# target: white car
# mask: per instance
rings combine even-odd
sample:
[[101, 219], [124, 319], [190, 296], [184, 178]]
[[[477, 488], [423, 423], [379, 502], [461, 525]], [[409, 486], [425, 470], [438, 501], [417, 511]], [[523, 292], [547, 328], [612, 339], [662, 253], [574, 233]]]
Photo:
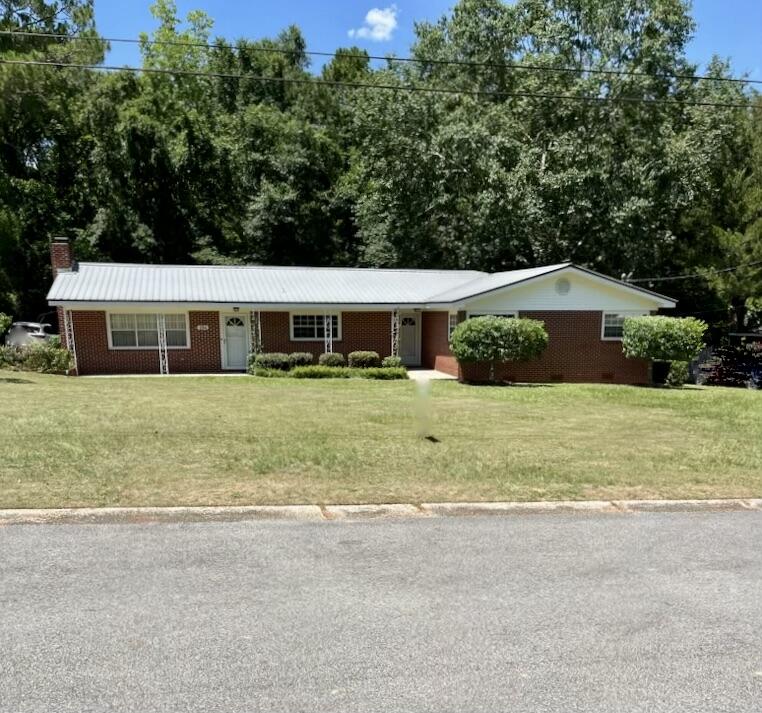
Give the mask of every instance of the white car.
[[13, 322], [5, 337], [5, 344], [11, 346], [20, 347], [27, 346], [31, 344], [40, 343], [47, 341], [54, 335], [47, 331], [51, 325], [46, 323], [30, 322]]

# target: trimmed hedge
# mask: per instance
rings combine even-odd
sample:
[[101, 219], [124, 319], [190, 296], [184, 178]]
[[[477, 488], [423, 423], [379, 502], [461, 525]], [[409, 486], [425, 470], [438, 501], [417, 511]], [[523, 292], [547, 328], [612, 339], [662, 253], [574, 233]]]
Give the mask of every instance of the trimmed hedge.
[[398, 356], [388, 356], [383, 358], [381, 365], [382, 367], [391, 368], [396, 368], [403, 367], [402, 359]]
[[350, 366], [345, 366], [344, 356], [339, 353], [325, 353], [320, 355], [318, 365], [311, 364], [314, 358], [311, 353], [266, 353], [249, 355], [248, 373], [255, 376], [267, 377], [290, 376], [297, 378], [345, 378], [396, 379], [407, 378], [407, 373], [398, 357], [387, 357], [382, 367], [379, 355], [375, 352], [365, 352], [360, 351], [350, 354]]
[[345, 359], [343, 354], [339, 353], [335, 353], [324, 353], [319, 356], [318, 362], [320, 366], [335, 367], [343, 367], [345, 364]]
[[692, 317], [680, 318], [661, 316], [628, 317], [624, 322], [622, 347], [626, 358], [641, 358], [659, 361], [670, 362], [670, 369], [665, 384], [670, 387], [679, 388], [688, 380], [689, 374], [688, 363], [698, 356], [704, 346], [703, 338], [708, 326], [704, 321]]
[[254, 368], [275, 369], [285, 371], [289, 370], [291, 366], [289, 355], [284, 353], [261, 353], [250, 356], [250, 370], [253, 366]]
[[656, 361], [691, 361], [700, 353], [704, 345], [703, 338], [708, 326], [704, 321], [691, 317], [681, 318], [662, 316], [644, 316], [642, 317], [628, 317], [624, 322], [622, 346], [625, 356], [633, 358], [644, 358]]
[[285, 378], [289, 376], [291, 372], [280, 369], [273, 369], [257, 366], [252, 364], [247, 371], [249, 375], [267, 378], [276, 378], [280, 377]]
[[495, 382], [495, 368], [497, 364], [514, 361], [526, 361], [539, 357], [547, 346], [549, 338], [542, 321], [522, 318], [509, 318], [492, 315], [470, 318], [457, 325], [451, 336], [450, 343], [452, 352], [459, 363], [470, 363], [487, 362], [490, 367], [489, 381]]
[[289, 377], [303, 379], [348, 378], [355, 378], [385, 380], [408, 379], [407, 371], [403, 368], [397, 367], [334, 367], [322, 365], [315, 366], [297, 367], [289, 373]]
[[312, 353], [304, 352], [297, 352], [289, 354], [289, 363], [292, 368], [302, 366], [307, 366], [313, 364], [314, 357]]
[[349, 367], [362, 368], [368, 368], [381, 367], [381, 359], [378, 353], [374, 351], [353, 351], [348, 356], [348, 363]]

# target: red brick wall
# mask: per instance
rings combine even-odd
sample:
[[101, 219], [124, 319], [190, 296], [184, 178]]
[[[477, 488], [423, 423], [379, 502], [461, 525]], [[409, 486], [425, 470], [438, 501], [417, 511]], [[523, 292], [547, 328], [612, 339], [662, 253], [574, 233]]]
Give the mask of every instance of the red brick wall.
[[[601, 311], [554, 312], [526, 312], [519, 316], [544, 320], [549, 334], [549, 347], [540, 358], [532, 362], [506, 365], [498, 368], [498, 378], [510, 381], [542, 382], [557, 381], [580, 382], [648, 383], [649, 370], [647, 361], [625, 359], [619, 341], [601, 341]], [[79, 374], [158, 373], [158, 350], [109, 350], [105, 311], [78, 312], [73, 312]], [[189, 312], [191, 349], [168, 350], [170, 373], [211, 373], [221, 371], [219, 316], [217, 312]], [[383, 357], [390, 353], [390, 312], [342, 312], [342, 340], [334, 340], [334, 351], [345, 354], [357, 350], [374, 350]], [[426, 367], [458, 375], [458, 366], [448, 346], [448, 312], [422, 312], [422, 363]], [[324, 351], [323, 342], [290, 341], [289, 312], [263, 312], [261, 316], [264, 351], [307, 351], [317, 356]], [[487, 378], [489, 366], [482, 364], [464, 365], [462, 376], [467, 380], [479, 381]], [[208, 324], [208, 331], [197, 331], [198, 324]], [[63, 319], [59, 308], [59, 319], [63, 326]]]
[[[102, 311], [74, 311], [73, 315], [79, 374], [159, 373], [158, 353], [156, 349], [136, 350], [109, 350], [106, 313]], [[218, 312], [189, 312], [191, 349], [168, 350], [170, 373], [212, 373], [222, 371], [221, 358], [219, 316]], [[334, 340], [334, 351], [346, 354], [358, 350], [376, 350], [382, 357], [391, 354], [390, 329], [391, 317], [389, 312], [343, 312], [342, 317], [342, 340]], [[289, 312], [262, 312], [261, 317], [263, 345], [265, 351], [280, 351], [285, 352], [304, 351], [314, 353], [316, 358], [325, 349], [322, 340], [317, 342], [290, 341]], [[208, 331], [199, 331], [195, 328], [200, 324], [208, 325]], [[59, 319], [63, 326], [62, 311], [59, 307]]]
[[[106, 312], [101, 311], [73, 311], [74, 334], [79, 374], [159, 373], [158, 349], [109, 350], [108, 344]], [[221, 361], [219, 316], [218, 312], [189, 312], [190, 349], [168, 349], [169, 373], [212, 373], [221, 371]], [[208, 325], [208, 331], [197, 331], [197, 325]]]
[[427, 368], [434, 369], [453, 375], [458, 376], [458, 363], [450, 351], [448, 334], [449, 324], [449, 313], [438, 311], [424, 311], [422, 315], [422, 365]]
[[54, 277], [60, 269], [69, 270], [72, 266], [72, 248], [71, 244], [68, 240], [61, 238], [55, 238], [50, 246], [50, 254]]
[[[557, 311], [553, 312], [521, 312], [520, 316], [544, 321], [549, 335], [549, 346], [539, 359], [529, 362], [508, 364], [498, 367], [497, 375], [500, 380], [523, 382], [603, 382], [623, 384], [640, 384], [649, 382], [649, 366], [647, 360], [629, 359], [623, 355], [621, 341], [602, 341], [601, 336], [602, 313], [598, 311]], [[474, 381], [486, 380], [489, 372], [488, 364], [469, 364], [462, 367], [463, 379]]]
[[[382, 358], [391, 353], [391, 312], [342, 312], [342, 339], [333, 341], [333, 351], [347, 355], [353, 351], [364, 350], [377, 351]], [[315, 354], [315, 361], [324, 350], [324, 341], [291, 341], [290, 336], [290, 316], [288, 312], [261, 312], [261, 322], [263, 350], [267, 352], [307, 352]]]

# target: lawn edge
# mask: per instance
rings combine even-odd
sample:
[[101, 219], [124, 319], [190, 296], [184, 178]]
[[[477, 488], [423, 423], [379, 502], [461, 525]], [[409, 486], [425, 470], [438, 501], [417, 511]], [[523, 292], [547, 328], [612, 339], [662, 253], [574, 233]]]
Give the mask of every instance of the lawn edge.
[[389, 519], [546, 514], [570, 514], [601, 513], [620, 515], [650, 512], [711, 512], [762, 511], [762, 499], [735, 499], [678, 500], [631, 500], [499, 502], [391, 503], [350, 505], [181, 506], [161, 507], [122, 507], [31, 509], [0, 509], [0, 526], [31, 524], [119, 524], [264, 521], [295, 521], [318, 522]]

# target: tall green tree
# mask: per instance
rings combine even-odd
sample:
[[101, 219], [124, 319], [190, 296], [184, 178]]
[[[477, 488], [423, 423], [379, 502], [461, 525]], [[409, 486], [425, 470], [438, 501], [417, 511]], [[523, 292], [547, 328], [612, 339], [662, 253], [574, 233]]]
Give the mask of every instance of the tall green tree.
[[[101, 73], [64, 68], [0, 66], [0, 309], [32, 317], [46, 309], [44, 295], [49, 283], [48, 240], [57, 233], [76, 235], [79, 258], [145, 262], [263, 263], [505, 269], [569, 259], [614, 275], [661, 276], [704, 271], [704, 279], [670, 282], [668, 289], [687, 311], [720, 311], [733, 304], [739, 325], [760, 290], [754, 268], [719, 274], [715, 268], [755, 261], [759, 244], [759, 109], [691, 106], [683, 102], [749, 103], [744, 85], [719, 81], [730, 76], [730, 65], [716, 59], [707, 70], [713, 81], [698, 81], [685, 49], [695, 27], [685, 0], [461, 0], [440, 21], [417, 24], [411, 62], [373, 62], [359, 47], [342, 48], [317, 72], [312, 72], [305, 39], [297, 26], [257, 41], [214, 38], [212, 18], [197, 10], [181, 19], [174, 0], [157, 0], [152, 7], [155, 29], [141, 36], [142, 68], [162, 71]], [[0, 36], [2, 57], [99, 63], [108, 49], [95, 30], [92, 0], [8, 0], [0, 11], [1, 28], [78, 35], [79, 41]], [[444, 89], [462, 91], [460, 95], [421, 91]]]
[[725, 224], [714, 226], [718, 258], [716, 269], [705, 269], [704, 274], [723, 302], [730, 307], [733, 325], [736, 330], [743, 331], [754, 326], [751, 322], [762, 324], [762, 97], [756, 96], [754, 100], [754, 109], [748, 113], [749, 148], [747, 161], [738, 163], [740, 167], [731, 174], [728, 181], [730, 187], [728, 205], [730, 215], [726, 216]]
[[[35, 316], [46, 308], [44, 298], [50, 279], [47, 242], [52, 234], [71, 232], [81, 224], [83, 207], [88, 198], [73, 190], [82, 162], [81, 132], [77, 122], [77, 107], [96, 79], [85, 71], [68, 69], [52, 70], [46, 67], [1, 65], [0, 70], [0, 259], [0, 308], [28, 316]], [[0, 29], [7, 31], [30, 31], [87, 37], [96, 41], [71, 43], [49, 38], [0, 36], [0, 56], [9, 59], [46, 61], [97, 62], [103, 59], [104, 46], [95, 33], [92, 0], [70, 0], [55, 2], [9, 0], [0, 9]]]

